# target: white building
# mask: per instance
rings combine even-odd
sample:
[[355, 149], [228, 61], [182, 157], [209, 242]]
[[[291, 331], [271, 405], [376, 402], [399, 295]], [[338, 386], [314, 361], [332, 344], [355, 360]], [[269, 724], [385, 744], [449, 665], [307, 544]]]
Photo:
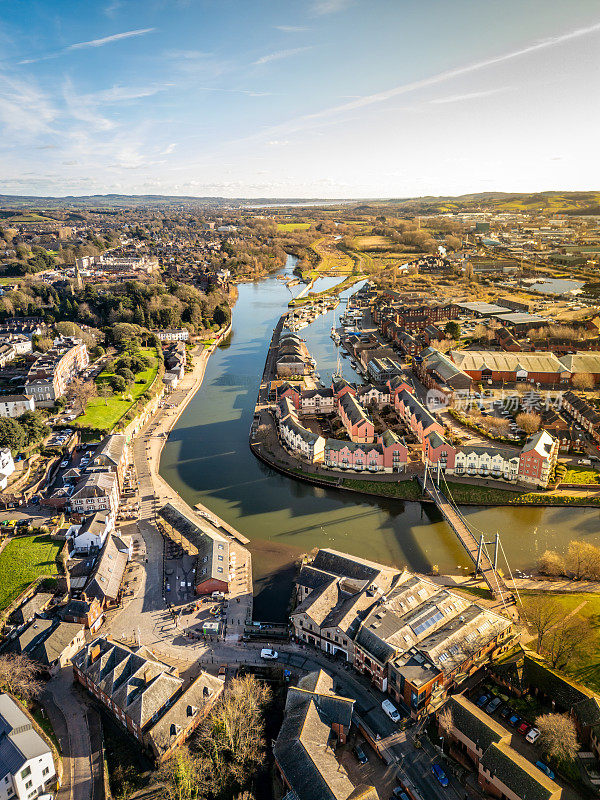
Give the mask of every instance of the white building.
[[85, 518], [82, 524], [78, 525], [72, 525], [67, 532], [67, 539], [71, 540], [74, 554], [88, 553], [94, 549], [101, 550], [109, 533], [114, 530], [114, 518], [111, 513], [103, 512], [97, 512]]
[[31, 396], [22, 394], [20, 395], [10, 395], [0, 396], [0, 417], [18, 417], [26, 412], [35, 410], [35, 399]]
[[189, 331], [184, 328], [175, 328], [177, 329], [154, 330], [153, 331], [161, 341], [185, 341], [189, 340]]
[[520, 460], [520, 455], [518, 451], [512, 451], [483, 446], [465, 446], [456, 452], [454, 468], [447, 468], [445, 472], [465, 476], [499, 478], [513, 482], [517, 480]]
[[30, 719], [24, 712], [18, 703], [5, 693], [0, 695], [0, 800], [30, 800], [52, 790], [56, 782], [56, 772], [51, 748], [35, 729]]
[[15, 467], [12, 454], [9, 448], [4, 448], [0, 450], [0, 490], [4, 491], [7, 487], [9, 477], [15, 472]]
[[118, 508], [119, 498], [118, 478], [116, 473], [102, 472], [87, 475], [76, 484], [75, 492], [71, 495], [70, 504], [73, 512], [81, 514], [89, 514], [99, 511], [109, 512], [114, 516]]

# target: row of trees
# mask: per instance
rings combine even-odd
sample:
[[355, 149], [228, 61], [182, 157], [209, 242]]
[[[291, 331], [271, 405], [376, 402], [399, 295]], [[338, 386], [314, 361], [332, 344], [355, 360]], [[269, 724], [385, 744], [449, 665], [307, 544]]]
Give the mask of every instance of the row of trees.
[[569, 544], [566, 555], [562, 555], [553, 550], [546, 550], [539, 560], [538, 565], [539, 571], [543, 574], [551, 576], [569, 576], [576, 580], [600, 580], [600, 548], [587, 541], [572, 540]]

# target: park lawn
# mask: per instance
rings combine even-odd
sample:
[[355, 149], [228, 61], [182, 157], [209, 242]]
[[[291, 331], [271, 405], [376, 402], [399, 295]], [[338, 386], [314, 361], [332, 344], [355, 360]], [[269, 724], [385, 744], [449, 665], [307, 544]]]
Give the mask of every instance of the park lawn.
[[60, 543], [54, 541], [47, 535], [33, 535], [19, 536], [10, 540], [0, 554], [0, 611], [5, 608], [34, 581], [41, 576], [51, 576], [56, 575], [58, 571], [56, 561], [60, 548]]
[[[97, 397], [90, 400], [84, 414], [76, 420], [77, 426], [107, 430], [111, 430], [137, 399], [147, 390], [154, 380], [158, 371], [158, 360], [155, 348], [142, 348], [142, 352], [154, 360], [150, 367], [136, 375], [136, 382], [126, 389], [125, 395], [131, 395], [132, 400], [124, 399], [122, 395], [115, 395], [105, 398]], [[107, 383], [114, 374], [103, 370], [96, 380], [97, 385]]]
[[570, 484], [600, 484], [600, 473], [596, 470], [587, 468], [571, 467], [567, 471], [561, 481], [561, 483]]
[[[593, 629], [595, 640], [589, 653], [576, 661], [572, 660], [569, 665], [568, 673], [573, 679], [594, 690], [600, 692], [600, 662], [598, 658], [598, 653], [600, 649], [600, 594], [586, 593], [557, 593], [551, 592], [552, 599], [559, 603], [564, 613], [565, 617], [579, 608], [577, 615], [588, 619]], [[521, 592], [522, 597], [541, 594], [534, 592]]]
[[299, 223], [277, 223], [277, 228], [283, 231], [304, 230], [310, 228], [310, 223], [303, 223], [297, 222]]

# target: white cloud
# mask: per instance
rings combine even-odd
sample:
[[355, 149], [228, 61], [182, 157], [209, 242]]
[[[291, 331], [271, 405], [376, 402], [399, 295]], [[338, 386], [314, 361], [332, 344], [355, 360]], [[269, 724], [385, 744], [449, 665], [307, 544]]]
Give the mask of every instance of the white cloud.
[[108, 104], [129, 101], [151, 96], [167, 89], [171, 84], [165, 84], [163, 85], [156, 85], [145, 87], [128, 87], [115, 85], [109, 89], [103, 90], [91, 95], [86, 96], [101, 104]]
[[4, 73], [0, 73], [0, 130], [5, 138], [17, 134], [24, 139], [33, 139], [40, 135], [52, 133], [52, 124], [58, 116], [58, 111], [47, 98], [46, 94], [37, 88], [34, 83], [21, 79], [12, 77]]
[[94, 48], [103, 46], [121, 40], [142, 36], [155, 31], [155, 28], [143, 28], [145, 29], [140, 29], [128, 31], [84, 42], [77, 43], [70, 45], [65, 49], [68, 51], [89, 48]]
[[269, 63], [273, 61], [284, 59], [301, 53], [311, 49], [311, 46], [307, 46], [303, 47], [277, 51], [273, 53], [263, 56], [254, 62], [254, 65], [261, 65]]
[[286, 33], [290, 33], [305, 32], [310, 28], [301, 26], [282, 25], [278, 25], [273, 27], [277, 28], [276, 29]]
[[162, 152], [161, 150], [161, 155], [167, 155], [172, 154], [176, 147], [177, 147], [177, 143], [170, 143]]
[[347, 8], [354, 3], [354, 0], [313, 0], [311, 7], [312, 14], [313, 13], [320, 16], [339, 12]]

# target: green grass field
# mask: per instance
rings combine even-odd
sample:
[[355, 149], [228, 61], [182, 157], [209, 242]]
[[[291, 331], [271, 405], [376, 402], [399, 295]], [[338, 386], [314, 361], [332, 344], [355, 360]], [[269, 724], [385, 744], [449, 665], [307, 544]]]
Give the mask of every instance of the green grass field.
[[305, 230], [310, 227], [310, 223], [277, 223], [278, 230], [284, 231]]
[[4, 609], [39, 576], [51, 576], [57, 574], [56, 558], [60, 549], [60, 544], [52, 541], [49, 536], [33, 535], [16, 537], [8, 542], [6, 546], [0, 554], [0, 610]]
[[561, 481], [561, 483], [570, 484], [600, 484], [600, 473], [593, 469], [585, 468], [571, 467], [565, 474], [564, 478]]
[[[114, 395], [106, 398], [96, 397], [89, 402], [84, 415], [76, 419], [76, 426], [95, 428], [110, 431], [118, 421], [129, 409], [132, 405], [148, 388], [152, 383], [158, 371], [158, 361], [155, 348], [142, 348], [142, 351], [153, 359], [153, 364], [147, 369], [136, 375], [136, 382], [129, 387], [124, 393], [125, 397], [131, 395], [131, 400], [125, 399], [120, 395]], [[107, 383], [114, 374], [104, 371], [95, 379], [98, 386]]]

